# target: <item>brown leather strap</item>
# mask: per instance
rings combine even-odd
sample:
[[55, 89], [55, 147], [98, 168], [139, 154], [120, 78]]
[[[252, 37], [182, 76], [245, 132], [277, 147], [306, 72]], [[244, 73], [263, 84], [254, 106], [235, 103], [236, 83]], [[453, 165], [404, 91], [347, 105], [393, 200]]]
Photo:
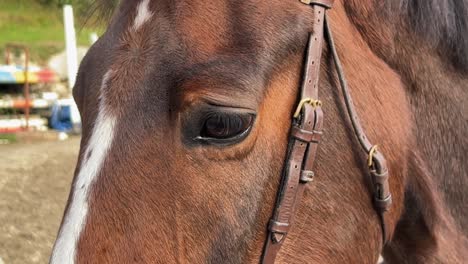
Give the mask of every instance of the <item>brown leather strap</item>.
[[267, 237], [261, 261], [264, 264], [273, 264], [279, 251], [287, 236], [294, 219], [295, 214], [307, 183], [312, 181], [314, 176], [313, 165], [316, 157], [318, 144], [322, 135], [323, 115], [321, 104], [318, 100], [318, 86], [322, 48], [325, 34], [327, 36], [329, 47], [333, 56], [349, 117], [356, 135], [363, 149], [369, 156], [369, 171], [374, 189], [374, 206], [379, 215], [381, 223], [384, 243], [389, 240], [384, 213], [388, 210], [392, 203], [388, 180], [388, 171], [385, 159], [381, 153], [377, 151], [377, 146], [372, 145], [365, 134], [355, 110], [346, 81], [329, 26], [326, 19], [325, 11], [332, 6], [334, 0], [300, 0], [306, 4], [310, 4], [314, 11], [314, 18], [313, 31], [310, 35], [307, 52], [307, 59], [304, 72], [304, 76], [298, 109], [295, 114], [290, 133], [288, 152], [277, 199], [272, 218], [269, 223]]
[[384, 246], [390, 239], [387, 228], [385, 216], [385, 212], [388, 211], [392, 203], [392, 199], [388, 179], [388, 169], [386, 160], [383, 155], [383, 154], [377, 151], [376, 145], [371, 144], [361, 124], [354, 106], [344, 74], [340, 60], [335, 47], [333, 36], [328, 23], [327, 19], [325, 19], [325, 30], [330, 50], [334, 60], [346, 106], [355, 134], [362, 148], [369, 156], [369, 170], [374, 190], [374, 207], [379, 215], [381, 223], [383, 242]]
[[313, 30], [309, 37], [307, 53], [307, 59], [304, 72], [304, 77], [301, 92], [300, 102], [315, 102], [314, 104], [304, 103], [299, 104], [301, 114], [293, 121], [290, 135], [288, 153], [276, 204], [268, 229], [268, 233], [262, 258], [262, 264], [274, 263], [278, 252], [286, 238], [290, 228], [293, 223], [295, 213], [304, 191], [305, 185], [313, 179], [314, 174], [312, 170], [317, 151], [319, 141], [322, 134], [323, 118], [323, 114], [320, 104], [316, 101], [318, 97], [318, 87], [324, 31], [324, 21], [326, 8], [330, 6], [334, 2], [330, 0], [314, 1], [307, 1], [303, 3], [312, 4], [314, 11], [314, 19]]

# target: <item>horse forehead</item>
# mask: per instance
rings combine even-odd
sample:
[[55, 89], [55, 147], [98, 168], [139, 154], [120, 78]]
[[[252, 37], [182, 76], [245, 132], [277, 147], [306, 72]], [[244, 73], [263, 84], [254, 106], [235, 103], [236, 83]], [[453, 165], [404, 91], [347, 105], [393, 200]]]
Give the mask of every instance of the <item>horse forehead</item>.
[[[273, 0], [269, 2], [257, 0], [231, 1], [223, 0], [214, 1], [196, 0], [181, 0], [177, 1], [161, 0], [141, 0], [137, 1], [126, 1], [122, 8], [126, 10], [121, 18], [127, 22], [127, 31], [137, 34], [154, 34], [159, 30], [169, 30], [177, 34], [179, 40], [189, 49], [193, 49], [194, 53], [205, 55], [218, 51], [227, 45], [243, 44], [238, 40], [254, 35], [258, 38], [266, 37], [282, 23], [279, 18], [287, 10], [291, 11], [291, 6], [277, 0]], [[273, 6], [271, 2], [277, 3]]]
[[[204, 1], [198, 0], [186, 1], [141, 0], [137, 1], [127, 1], [122, 4], [120, 13], [111, 29], [106, 40], [115, 43], [111, 51], [107, 51], [110, 58], [110, 70], [117, 73], [110, 84], [112, 88], [108, 95], [114, 98], [109, 100], [116, 108], [141, 93], [143, 88], [149, 88], [143, 82], [152, 86], [152, 93], [158, 91], [163, 93], [171, 87], [171, 80], [167, 77], [186, 70], [191, 65], [199, 65], [221, 57], [229, 60], [237, 56], [242, 56], [244, 61], [253, 65], [260, 62], [267, 65], [273, 56], [280, 56], [278, 52], [269, 46], [283, 39], [283, 43], [297, 37], [294, 30], [289, 30], [285, 32], [275, 28], [277, 23], [282, 23], [280, 18], [286, 17], [292, 11], [278, 10], [270, 10], [264, 2], [255, 0], [245, 1]], [[275, 21], [271, 23], [262, 24], [262, 20]], [[297, 25], [296, 21], [290, 19], [289, 24]], [[276, 32], [270, 35], [268, 30]], [[281, 46], [281, 50], [289, 50]], [[265, 59], [261, 56], [271, 56]], [[256, 6], [251, 6], [254, 1]]]
[[[229, 7], [222, 1], [179, 1], [169, 4], [170, 8], [161, 4], [165, 1], [151, 0], [141, 0], [134, 2], [127, 1], [121, 8], [128, 11], [121, 13], [117, 20], [127, 21], [115, 23], [106, 41], [114, 42], [112, 51], [109, 55], [111, 60], [110, 69], [117, 73], [111, 82], [111, 87], [123, 87], [130, 92], [134, 86], [139, 85], [151, 71], [159, 70], [165, 72], [171, 71], [176, 72], [188, 66], [208, 62], [222, 54], [234, 54], [237, 45], [229, 45], [239, 36], [234, 36], [228, 32], [233, 30], [228, 17], [232, 17], [228, 12]], [[159, 64], [163, 61], [166, 65], [161, 69]]]
[[[183, 0], [174, 1], [164, 0], [146, 0], [130, 1], [126, 0], [122, 5], [120, 14], [116, 20], [126, 21], [116, 23], [124, 26], [114, 27], [114, 35], [119, 36], [120, 42], [131, 47], [134, 52], [126, 55], [138, 55], [145, 46], [154, 49], [158, 46], [155, 42], [164, 42], [165, 50], [169, 47], [181, 49], [195, 61], [200, 60], [206, 60], [219, 53], [234, 53], [238, 51], [244, 53], [248, 52], [252, 53], [258, 51], [264, 43], [275, 43], [280, 35], [293, 34], [294, 30], [279, 33], [285, 25], [292, 29], [300, 24], [296, 19], [298, 11], [297, 6], [277, 0], [267, 1], [254, 0], [234, 1], [220, 0], [216, 1], [194, 0], [187, 1]], [[161, 51], [157, 51], [160, 55], [164, 55]]]
[[210, 59], [223, 51], [233, 38], [228, 31], [232, 31], [229, 21], [228, 6], [222, 1], [211, 1], [205, 2], [196, 0], [190, 1], [139, 0], [139, 1], [127, 1], [122, 4], [120, 13], [110, 31], [110, 39], [117, 45], [113, 45], [115, 49], [112, 55], [112, 63], [116, 71], [133, 66], [131, 71], [151, 67], [152, 63], [145, 63], [145, 67], [134, 67], [144, 62], [163, 60], [172, 63], [176, 60], [173, 53], [177, 52], [178, 59], [188, 60], [179, 64], [196, 63]]

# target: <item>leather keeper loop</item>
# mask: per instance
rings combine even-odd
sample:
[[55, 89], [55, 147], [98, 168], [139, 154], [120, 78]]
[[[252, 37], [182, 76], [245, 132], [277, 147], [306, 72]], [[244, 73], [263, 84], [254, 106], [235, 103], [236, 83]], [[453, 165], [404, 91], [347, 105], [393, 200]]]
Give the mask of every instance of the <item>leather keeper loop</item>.
[[324, 7], [328, 9], [331, 9], [333, 5], [334, 1], [335, 0], [300, 0], [302, 3], [310, 5], [319, 5]]
[[388, 211], [392, 203], [392, 197], [393, 196], [389, 195], [386, 198], [382, 199], [381, 199], [376, 196], [374, 196], [374, 204], [377, 209], [381, 212], [383, 212]]
[[313, 171], [306, 170], [302, 170], [301, 173], [300, 182], [303, 183], [307, 183], [313, 181], [315, 175]]
[[272, 233], [287, 234], [288, 232], [290, 227], [289, 223], [284, 223], [276, 221], [275, 222], [272, 218], [269, 223], [269, 231], [274, 232]]
[[388, 181], [388, 170], [380, 174], [375, 171], [376, 170], [371, 170], [371, 175], [372, 173], [373, 180], [375, 184], [383, 185], [387, 183]]
[[319, 143], [320, 140], [322, 135], [322, 132], [318, 131], [309, 131], [302, 129], [297, 126], [294, 125], [293, 127], [292, 125], [291, 136], [298, 140], [308, 143], [312, 143], [311, 142], [315, 143]]

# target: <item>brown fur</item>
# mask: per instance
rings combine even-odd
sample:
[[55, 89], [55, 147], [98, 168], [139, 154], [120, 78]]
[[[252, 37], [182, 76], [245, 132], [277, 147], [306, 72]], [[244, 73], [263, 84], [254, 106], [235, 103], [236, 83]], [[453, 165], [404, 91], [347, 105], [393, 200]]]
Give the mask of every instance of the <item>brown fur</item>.
[[[467, 49], [463, 49], [464, 42], [459, 42], [456, 50], [448, 51], [447, 46], [453, 45], [452, 39], [446, 39], [447, 43], [437, 43], [426, 37], [432, 35], [409, 23], [410, 19], [403, 19], [398, 23], [390, 25], [390, 21], [379, 5], [368, 1], [349, 1], [347, 6], [350, 16], [368, 42], [371, 48], [385, 61], [400, 74], [406, 90], [411, 99], [411, 110], [414, 116], [414, 127], [413, 132], [415, 145], [409, 159], [411, 166], [407, 188], [406, 211], [397, 229], [400, 231], [385, 254], [397, 263], [463, 263], [468, 255], [468, 208], [466, 204], [468, 197], [468, 165], [466, 161], [468, 150], [466, 134], [468, 127], [466, 122], [468, 93], [467, 86], [468, 79], [463, 66]], [[463, 27], [457, 28], [446, 28], [454, 38], [466, 31], [466, 18], [455, 21]], [[434, 25], [441, 28], [449, 26], [451, 21], [445, 23], [437, 21], [436, 15]], [[465, 12], [467, 4], [456, 12]], [[443, 4], [451, 1], [439, 1]], [[451, 56], [460, 56], [456, 60]], [[384, 42], [386, 48], [381, 48]], [[440, 12], [446, 12], [443, 8]]]
[[[97, 112], [99, 90], [103, 74], [112, 69], [113, 75], [104, 94], [111, 110], [119, 119], [113, 145], [91, 194], [89, 215], [79, 242], [77, 257], [79, 263], [257, 263], [261, 254], [267, 225], [274, 203], [286, 149], [288, 131], [300, 81], [307, 36], [313, 18], [311, 8], [296, 1], [162, 1], [151, 0], [152, 19], [136, 32], [130, 30], [138, 1], [121, 2], [106, 33], [90, 51], [82, 63], [74, 94], [83, 118], [82, 151], [87, 144]], [[390, 26], [375, 1], [338, 1], [328, 15], [359, 116], [372, 142], [378, 143], [389, 163], [390, 182], [394, 203], [387, 215], [392, 240], [384, 249], [385, 259], [391, 263], [460, 263], [467, 257], [466, 218], [467, 169], [465, 160], [467, 144], [462, 116], [466, 116], [466, 75], [453, 71], [437, 50], [406, 25]], [[376, 263], [382, 248], [381, 226], [373, 208], [364, 156], [360, 151], [343, 104], [331, 58], [325, 47], [321, 70], [319, 97], [323, 101], [325, 114], [324, 133], [316, 163], [316, 180], [307, 188], [292, 230], [278, 258], [278, 263]], [[226, 147], [204, 146], [189, 143], [184, 138], [184, 124], [193, 118], [205, 100], [220, 105], [250, 109], [258, 114], [250, 135], [240, 143]], [[447, 118], [450, 112], [456, 113], [458, 118]], [[81, 152], [77, 173], [84, 158]]]

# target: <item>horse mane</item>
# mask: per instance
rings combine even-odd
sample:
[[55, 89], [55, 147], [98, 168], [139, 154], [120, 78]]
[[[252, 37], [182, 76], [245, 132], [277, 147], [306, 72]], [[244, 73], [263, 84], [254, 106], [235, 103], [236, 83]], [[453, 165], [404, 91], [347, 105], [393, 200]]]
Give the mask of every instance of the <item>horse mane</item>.
[[396, 15], [405, 19], [411, 29], [420, 36], [430, 43], [435, 44], [440, 53], [449, 58], [455, 67], [468, 72], [468, 0], [389, 0], [385, 3], [390, 7], [390, 14], [394, 20]]
[[107, 24], [112, 16], [115, 10], [120, 2], [120, 0], [91, 0], [85, 5], [87, 10], [85, 14], [85, 20], [86, 22], [90, 21], [90, 20], [95, 22]]

